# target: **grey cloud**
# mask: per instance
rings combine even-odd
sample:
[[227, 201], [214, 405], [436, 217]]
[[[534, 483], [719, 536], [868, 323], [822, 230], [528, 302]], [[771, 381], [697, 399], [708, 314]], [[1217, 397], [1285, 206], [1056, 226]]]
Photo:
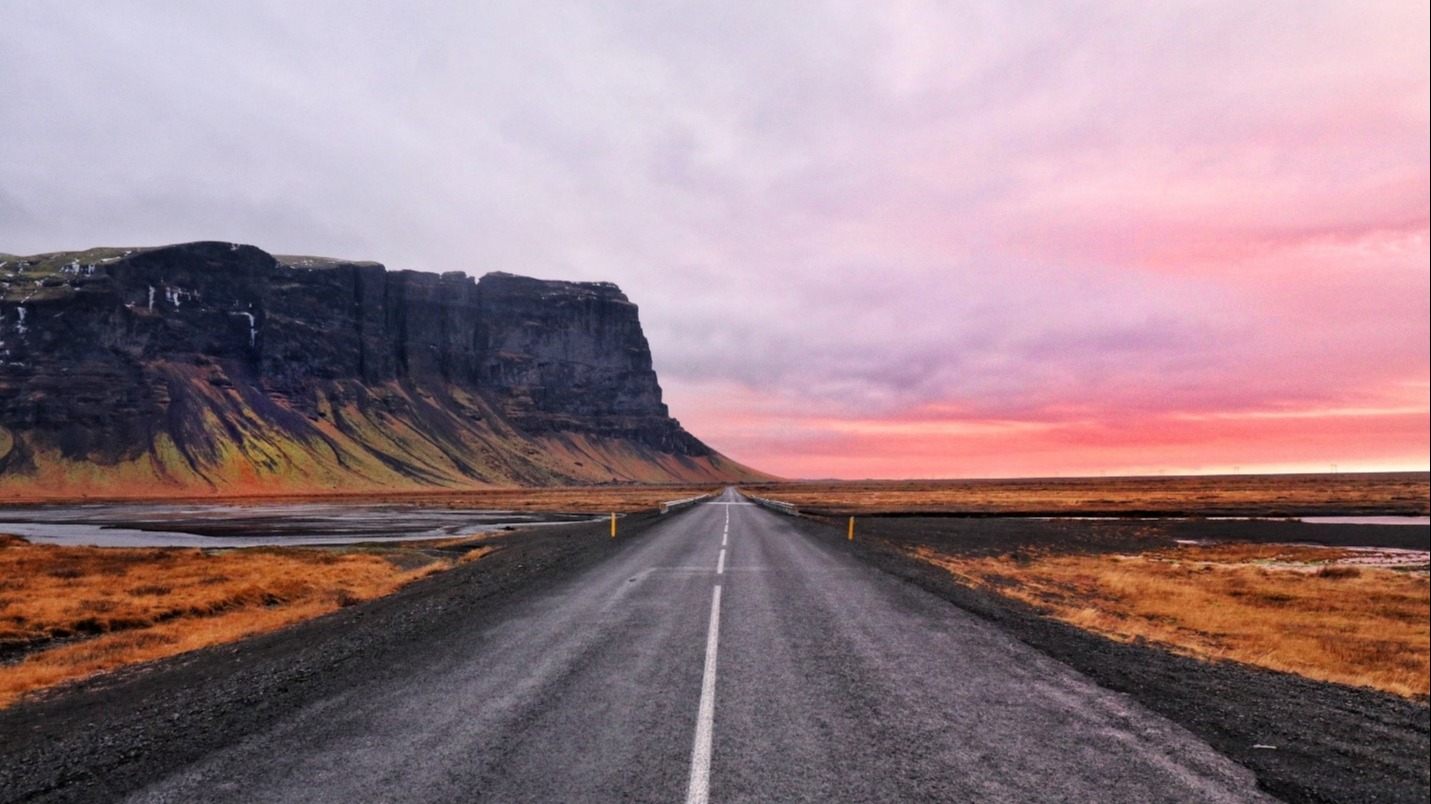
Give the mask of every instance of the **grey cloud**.
[[[1372, 153], [1387, 172], [1426, 165], [1424, 113], [1409, 105], [1412, 125], [1359, 128], [1335, 119], [1335, 108], [1399, 85], [1425, 89], [1424, 33], [1408, 38], [1408, 53], [1362, 57], [1386, 23], [1336, 4], [1013, 7], [1003, 3], [877, 5], [509, 3], [454, 4], [298, 3], [13, 3], [0, 7], [0, 250], [18, 252], [212, 238], [247, 241], [273, 251], [371, 258], [399, 267], [618, 281], [639, 305], [666, 385], [721, 381], [831, 411], [878, 415], [933, 402], [1023, 413], [1061, 404], [1208, 405], [1221, 400], [1233, 366], [1267, 398], [1286, 398], [1319, 363], [1258, 330], [1268, 313], [1219, 281], [1156, 274], [1129, 257], [1130, 243], [1174, 241], [1186, 220], [1152, 209], [1117, 210], [1094, 196], [1100, 181], [1125, 177], [1134, 192], [1149, 161], [1169, 187], [1218, 171], [1262, 130], [1316, 131], [1330, 120], [1342, 145], [1292, 142], [1284, 171], [1350, 194]], [[1393, 198], [1364, 182], [1353, 204], [1330, 204], [1321, 186], [1296, 197], [1304, 220], [1374, 224], [1402, 207], [1424, 213], [1424, 186]], [[1225, 219], [1200, 214], [1195, 224], [1236, 233], [1273, 233], [1286, 217], [1270, 202]], [[1369, 354], [1386, 334], [1356, 341]]]

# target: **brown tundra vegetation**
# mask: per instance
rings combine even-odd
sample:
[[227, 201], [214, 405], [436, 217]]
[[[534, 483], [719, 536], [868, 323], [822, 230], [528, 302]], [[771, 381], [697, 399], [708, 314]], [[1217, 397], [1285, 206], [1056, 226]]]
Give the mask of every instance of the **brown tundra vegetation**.
[[786, 483], [742, 486], [743, 490], [794, 504], [813, 513], [850, 514], [949, 512], [980, 514], [1113, 515], [1142, 512], [1171, 515], [1238, 516], [1340, 515], [1361, 513], [1426, 515], [1431, 508], [1431, 476], [1424, 472], [1395, 473], [1011, 479], [1003, 480], [920, 480]]
[[[172, 548], [130, 549], [33, 545], [15, 537], [0, 536], [0, 706], [7, 706], [25, 693], [130, 664], [152, 660], [265, 632], [391, 592], [409, 582], [445, 568], [455, 559], [412, 548], [353, 549], [269, 548], [217, 551]], [[466, 555], [471, 558], [490, 548], [481, 548]]]
[[1404, 696], [1426, 698], [1431, 667], [1431, 586], [1424, 564], [1412, 570], [1358, 565], [1358, 552], [1311, 546], [1225, 544], [1152, 551], [1140, 555], [1024, 554], [989, 557], [955, 557], [924, 548], [915, 554], [950, 571], [963, 581], [1023, 601], [1060, 620], [1121, 640], [1148, 640], [1200, 658], [1233, 660], [1338, 683], [1370, 687]]

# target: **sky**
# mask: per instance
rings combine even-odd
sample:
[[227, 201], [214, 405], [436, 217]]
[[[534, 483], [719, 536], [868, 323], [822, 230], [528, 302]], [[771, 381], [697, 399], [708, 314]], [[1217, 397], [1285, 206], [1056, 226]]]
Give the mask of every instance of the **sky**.
[[638, 306], [671, 413], [711, 446], [748, 465], [786, 477], [973, 477], [1427, 469], [1431, 447], [1431, 290], [1428, 286], [1431, 89], [1427, 2], [748, 2], [173, 2], [8, 0], [0, 6], [0, 251], [14, 254], [206, 240], [248, 242], [275, 253], [379, 260], [394, 269], [504, 271], [555, 279], [616, 281]]

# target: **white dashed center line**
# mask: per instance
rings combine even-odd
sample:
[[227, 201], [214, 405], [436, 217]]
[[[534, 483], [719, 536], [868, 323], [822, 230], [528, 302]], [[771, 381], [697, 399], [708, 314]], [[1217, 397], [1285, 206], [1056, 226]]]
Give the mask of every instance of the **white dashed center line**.
[[686, 802], [690, 804], [705, 804], [709, 798], [711, 754], [712, 750], [714, 705], [721, 593], [721, 585], [715, 585], [713, 594], [699, 711], [691, 762], [691, 769]]

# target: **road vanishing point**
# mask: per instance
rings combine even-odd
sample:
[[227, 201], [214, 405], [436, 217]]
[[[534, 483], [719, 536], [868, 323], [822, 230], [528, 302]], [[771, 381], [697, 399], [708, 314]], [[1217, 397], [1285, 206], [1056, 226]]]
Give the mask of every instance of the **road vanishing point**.
[[662, 520], [631, 545], [537, 593], [494, 604], [498, 609], [412, 649], [400, 674], [381, 672], [302, 706], [129, 795], [134, 802], [257, 801], [914, 801], [1262, 801], [1253, 776], [1183, 729], [1005, 634], [996, 627], [811, 535], [799, 521], [762, 509], [731, 491]]

